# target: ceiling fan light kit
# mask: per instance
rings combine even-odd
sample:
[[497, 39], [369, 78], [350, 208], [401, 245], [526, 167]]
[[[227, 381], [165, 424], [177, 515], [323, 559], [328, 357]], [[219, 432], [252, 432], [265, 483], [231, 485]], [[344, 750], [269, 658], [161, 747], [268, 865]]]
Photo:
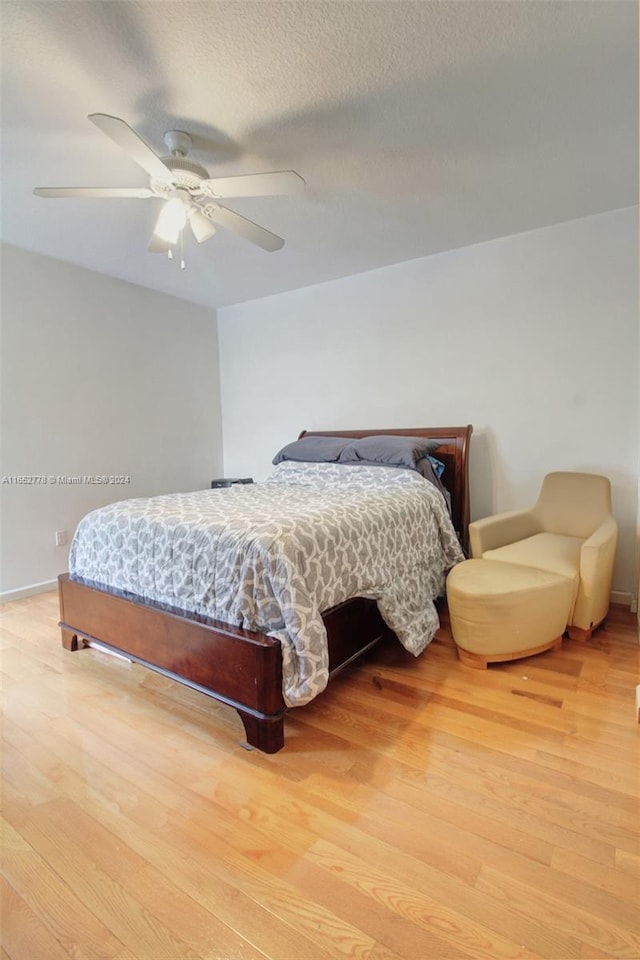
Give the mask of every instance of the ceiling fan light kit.
[[153, 234], [171, 245], [175, 245], [187, 221], [187, 206], [191, 200], [186, 190], [176, 189], [173, 196], [167, 200], [160, 212]]
[[198, 243], [202, 243], [215, 234], [216, 228], [213, 222], [205, 217], [203, 213], [198, 210], [192, 205], [188, 211], [188, 215], [191, 228], [195, 238]]
[[217, 224], [270, 252], [283, 248], [284, 239], [214, 201], [221, 198], [290, 195], [304, 192], [306, 182], [294, 171], [279, 171], [211, 179], [205, 167], [185, 158], [192, 146], [192, 138], [184, 131], [170, 130], [165, 133], [164, 142], [170, 156], [160, 158], [124, 120], [104, 114], [91, 114], [88, 119], [122, 149], [149, 175], [149, 188], [115, 188], [103, 187], [35, 188], [33, 194], [44, 198], [131, 199], [159, 198], [164, 201], [148, 249], [152, 253], [170, 253], [181, 238], [187, 221], [197, 242], [203, 243], [215, 234]]

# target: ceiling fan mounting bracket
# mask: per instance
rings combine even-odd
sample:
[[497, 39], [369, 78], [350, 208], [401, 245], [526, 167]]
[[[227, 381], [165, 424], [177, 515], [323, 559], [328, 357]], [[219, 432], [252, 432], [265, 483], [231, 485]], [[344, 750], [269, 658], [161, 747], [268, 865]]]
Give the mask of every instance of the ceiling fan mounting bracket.
[[185, 157], [192, 147], [192, 139], [187, 133], [175, 130], [170, 130], [165, 132], [164, 137], [164, 142], [171, 156]]

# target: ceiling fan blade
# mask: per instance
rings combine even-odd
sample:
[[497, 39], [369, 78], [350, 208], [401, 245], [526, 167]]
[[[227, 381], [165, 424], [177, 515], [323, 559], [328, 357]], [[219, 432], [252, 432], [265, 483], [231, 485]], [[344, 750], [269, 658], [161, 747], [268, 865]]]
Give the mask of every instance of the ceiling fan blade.
[[303, 178], [293, 171], [279, 171], [260, 174], [241, 175], [223, 178], [216, 178], [202, 181], [199, 186], [205, 195], [215, 198], [268, 196], [279, 195], [290, 195], [304, 192], [306, 184]]
[[282, 248], [285, 240], [225, 207], [210, 203], [201, 208], [201, 212], [210, 220], [268, 251], [273, 252]]
[[189, 220], [193, 234], [198, 243], [202, 243], [209, 239], [215, 234], [216, 230], [214, 223], [193, 206], [188, 213]]
[[96, 126], [121, 148], [152, 177], [159, 178], [175, 182], [171, 172], [154, 152], [124, 120], [104, 114], [98, 113], [89, 115], [88, 119], [93, 122]]
[[71, 198], [75, 197], [84, 198], [149, 198], [155, 196], [149, 188], [110, 188], [92, 187], [90, 188], [37, 188], [33, 190], [34, 195], [46, 198]]

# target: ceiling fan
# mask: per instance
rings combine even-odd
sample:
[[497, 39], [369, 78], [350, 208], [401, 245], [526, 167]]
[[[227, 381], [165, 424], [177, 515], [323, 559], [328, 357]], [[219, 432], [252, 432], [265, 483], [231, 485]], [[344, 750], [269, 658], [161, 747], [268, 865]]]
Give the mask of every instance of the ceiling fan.
[[218, 199], [297, 194], [305, 190], [305, 181], [294, 171], [280, 171], [210, 179], [206, 168], [185, 158], [193, 143], [187, 133], [173, 130], [165, 132], [164, 141], [170, 156], [159, 157], [124, 120], [97, 112], [88, 116], [90, 120], [149, 174], [149, 187], [34, 188], [33, 194], [47, 198], [160, 198], [164, 200], [148, 249], [153, 253], [171, 252], [188, 221], [197, 243], [207, 241], [216, 231], [216, 226], [221, 226], [270, 252], [283, 248], [284, 240], [271, 232], [218, 203]]

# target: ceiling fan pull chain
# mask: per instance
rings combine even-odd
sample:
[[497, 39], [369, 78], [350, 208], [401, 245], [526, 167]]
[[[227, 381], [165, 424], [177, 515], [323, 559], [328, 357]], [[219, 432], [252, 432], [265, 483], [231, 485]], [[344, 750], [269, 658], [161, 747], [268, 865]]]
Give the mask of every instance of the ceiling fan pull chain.
[[180, 263], [181, 270], [184, 270], [186, 266], [184, 258], [184, 233], [182, 230], [180, 234], [181, 256], [181, 265]]

